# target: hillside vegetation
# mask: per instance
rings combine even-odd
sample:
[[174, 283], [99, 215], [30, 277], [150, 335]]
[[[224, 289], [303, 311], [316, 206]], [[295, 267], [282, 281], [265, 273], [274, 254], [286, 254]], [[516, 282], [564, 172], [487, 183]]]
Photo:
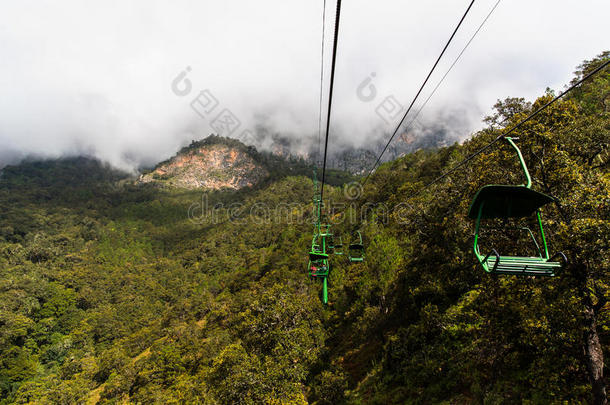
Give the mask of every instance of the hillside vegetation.
[[[334, 257], [329, 286], [330, 306], [320, 303], [321, 285], [307, 278], [307, 248], [311, 241], [311, 166], [293, 163], [293, 170], [273, 170], [284, 166], [265, 166], [271, 177], [259, 184], [236, 191], [187, 190], [134, 184], [120, 173], [86, 158], [27, 163], [3, 169], [0, 185], [0, 404], [19, 403], [266, 404], [511, 403], [587, 403], [602, 400], [604, 362], [610, 348], [610, 275], [610, 73], [606, 70], [524, 126], [518, 140], [534, 181], [533, 188], [557, 198], [543, 211], [551, 251], [565, 251], [570, 264], [559, 278], [489, 276], [480, 267], [472, 251], [473, 222], [465, 216], [472, 196], [484, 184], [521, 184], [524, 180], [513, 151], [502, 143], [486, 151], [450, 177], [424, 190], [424, 185], [503, 132], [500, 122], [509, 127], [554, 96], [550, 90], [531, 104], [517, 97], [498, 102], [488, 127], [463, 144], [435, 150], [422, 150], [381, 166], [357, 200], [345, 185], [351, 177], [334, 171], [333, 184], [326, 189], [328, 216], [347, 242], [352, 231], [361, 230], [366, 244], [366, 262], [349, 266], [345, 257]], [[485, 246], [514, 246], [516, 252], [529, 249], [524, 235], [491, 229], [485, 235]], [[607, 53], [579, 68], [577, 79], [609, 57]]]

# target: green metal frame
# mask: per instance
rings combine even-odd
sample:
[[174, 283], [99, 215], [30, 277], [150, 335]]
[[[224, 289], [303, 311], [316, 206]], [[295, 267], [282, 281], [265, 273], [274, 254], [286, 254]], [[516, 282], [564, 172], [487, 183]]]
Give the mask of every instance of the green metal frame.
[[[326, 305], [328, 301], [327, 282], [327, 278], [330, 272], [330, 267], [329, 256], [326, 252], [326, 238], [319, 235], [314, 235], [312, 242], [311, 249], [309, 253], [309, 261], [308, 266], [309, 276], [313, 278], [322, 278], [323, 282], [323, 301]], [[320, 244], [316, 239], [320, 238]]]
[[[497, 274], [522, 275], [531, 276], [539, 275], [548, 276], [554, 276], [558, 275], [567, 263], [567, 258], [561, 251], [549, 258], [549, 251], [543, 227], [540, 207], [535, 212], [543, 248], [543, 252], [532, 231], [527, 227], [520, 228], [529, 233], [539, 253], [539, 257], [500, 256], [494, 248], [491, 253], [485, 256], [480, 253], [479, 246], [479, 233], [482, 214], [485, 201], [482, 201], [479, 206], [475, 226], [473, 250], [480, 263], [486, 272]], [[526, 184], [521, 186], [527, 188], [531, 188], [531, 178], [527, 167], [520, 150], [511, 137], [506, 137], [506, 139], [516, 152], [526, 178]]]
[[314, 175], [313, 179], [314, 183], [313, 211], [314, 217], [314, 232], [309, 253], [308, 272], [310, 277], [315, 278], [321, 278], [323, 282], [323, 286], [322, 299], [324, 304], [328, 304], [328, 277], [330, 273], [331, 267], [329, 259], [329, 252], [334, 249], [332, 240], [333, 236], [330, 224], [322, 224], [323, 202], [319, 193], [316, 172], [314, 168]]
[[514, 142], [512, 137], [506, 137], [503, 139], [507, 140], [516, 152], [526, 179], [527, 180], [525, 185], [524, 185], [527, 189], [531, 188], [531, 177], [521, 152], [517, 145]]

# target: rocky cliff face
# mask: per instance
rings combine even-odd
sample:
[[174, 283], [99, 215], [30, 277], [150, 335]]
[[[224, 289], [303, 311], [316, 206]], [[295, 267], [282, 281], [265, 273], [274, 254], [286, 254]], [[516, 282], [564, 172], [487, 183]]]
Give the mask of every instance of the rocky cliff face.
[[209, 138], [203, 141], [194, 142], [188, 147], [183, 149], [175, 156], [169, 160], [161, 163], [151, 172], [140, 176], [138, 183], [157, 183], [172, 187], [191, 189], [203, 188], [210, 189], [240, 189], [244, 187], [255, 185], [269, 175], [268, 171], [260, 164], [254, 158], [247, 148], [242, 145], [226, 144], [215, 139]]

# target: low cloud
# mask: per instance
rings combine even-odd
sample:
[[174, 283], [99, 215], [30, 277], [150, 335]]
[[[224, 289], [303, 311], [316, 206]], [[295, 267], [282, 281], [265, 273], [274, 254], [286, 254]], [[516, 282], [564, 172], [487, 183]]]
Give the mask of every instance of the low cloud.
[[[190, 140], [202, 138], [217, 130], [212, 122], [226, 110], [240, 125], [230, 136], [254, 139], [262, 149], [284, 146], [294, 153], [317, 151], [322, 2], [269, 0], [264, 2], [236, 1], [223, 2], [184, 0], [172, 2], [131, 1], [53, 2], [22, 0], [3, 4], [0, 16], [0, 88], [0, 164], [11, 163], [26, 155], [53, 157], [80, 154], [93, 155], [122, 168], [132, 169], [165, 159]], [[460, 140], [478, 128], [496, 99], [511, 96], [537, 97], [547, 86], [558, 89], [570, 80], [572, 71], [583, 59], [591, 58], [605, 50], [610, 6], [606, 1], [587, 1], [585, 5], [563, 0], [547, 4], [515, 0], [501, 4], [419, 118], [413, 131], [419, 138], [445, 134], [449, 140]], [[398, 122], [382, 118], [378, 107], [390, 96], [403, 108], [409, 103], [466, 6], [468, 1], [434, 0], [416, 4], [395, 0], [374, 3], [358, 0], [343, 4], [331, 132], [331, 152], [380, 144]], [[435, 84], [496, 1], [478, 1], [430, 82]], [[218, 102], [209, 114], [198, 114], [190, 104], [205, 90]], [[324, 94], [327, 90], [334, 2], [330, 1], [327, 10], [326, 72]], [[177, 95], [171, 84], [183, 71], [192, 86], [187, 95]], [[368, 77], [377, 95], [364, 102], [357, 90]], [[429, 85], [422, 94], [422, 101], [433, 87]]]

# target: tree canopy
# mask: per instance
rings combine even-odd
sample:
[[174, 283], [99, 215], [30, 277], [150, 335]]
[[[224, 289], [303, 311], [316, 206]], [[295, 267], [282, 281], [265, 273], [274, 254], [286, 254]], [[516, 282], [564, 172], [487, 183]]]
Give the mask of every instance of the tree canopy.
[[[0, 178], [0, 404], [19, 403], [207, 403], [211, 404], [510, 403], [582, 403], [602, 401], [604, 357], [610, 347], [609, 275], [610, 267], [610, 72], [603, 72], [523, 126], [516, 136], [533, 177], [533, 188], [556, 198], [543, 212], [551, 250], [565, 252], [570, 262], [564, 274], [555, 278], [491, 276], [482, 271], [472, 252], [472, 221], [466, 217], [472, 195], [484, 184], [522, 184], [523, 177], [512, 149], [500, 143], [445, 180], [426, 189], [422, 187], [555, 96], [551, 89], [532, 102], [517, 97], [498, 101], [486, 127], [465, 142], [436, 150], [421, 150], [382, 165], [371, 178], [359, 200], [350, 200], [341, 185], [352, 178], [336, 172], [335, 187], [328, 187], [327, 196], [342, 207], [328, 213], [346, 244], [352, 231], [361, 230], [366, 248], [366, 261], [353, 265], [335, 256], [329, 282], [330, 305], [320, 303], [320, 285], [307, 279], [307, 250], [311, 237], [311, 179], [303, 175], [310, 168], [301, 162], [298, 171], [277, 170], [274, 178], [254, 189], [203, 193], [209, 207], [220, 207], [218, 220], [188, 218], [193, 203], [202, 203], [202, 192], [135, 186], [121, 173], [87, 158], [25, 163], [4, 169]], [[526, 252], [530, 246], [525, 234], [499, 232], [509, 224], [498, 222], [485, 234], [486, 245]], [[575, 81], [610, 57], [607, 52], [577, 68]], [[259, 208], [282, 206], [282, 220]]]

